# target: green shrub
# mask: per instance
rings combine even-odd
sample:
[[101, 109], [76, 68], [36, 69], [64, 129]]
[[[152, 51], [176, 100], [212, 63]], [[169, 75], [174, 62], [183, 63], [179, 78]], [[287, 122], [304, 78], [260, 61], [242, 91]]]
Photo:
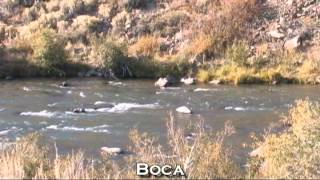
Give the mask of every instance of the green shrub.
[[171, 11], [173, 12], [168, 12], [166, 13], [162, 16], [160, 16], [150, 22], [150, 28], [151, 32], [161, 33], [159, 34], [163, 37], [171, 36], [170, 37], [174, 36], [177, 32], [179, 32], [181, 27], [189, 22], [190, 22], [190, 18], [185, 12], [181, 11]]
[[147, 58], [143, 58], [141, 59], [131, 59], [128, 63], [128, 67], [133, 77], [138, 78], [156, 78], [163, 77], [169, 75], [175, 77], [180, 77], [185, 76], [188, 72], [189, 68], [190, 70], [189, 64], [183, 62], [177, 61], [179, 62], [160, 62], [156, 60], [151, 60]]
[[122, 0], [118, 3], [120, 3], [120, 6], [124, 7], [128, 10], [130, 11], [130, 10], [134, 9], [143, 8], [147, 7], [148, 3], [152, 2], [152, 0], [151, 1], [149, 0]]
[[93, 56], [91, 57], [93, 60], [95, 65], [105, 70], [111, 70], [117, 74], [121, 74], [122, 69], [126, 66], [126, 61], [128, 57], [127, 54], [127, 48], [124, 44], [118, 43], [115, 41], [111, 39], [105, 38], [101, 38], [103, 39], [95, 39], [93, 43]]
[[50, 74], [59, 71], [67, 61], [67, 54], [64, 48], [64, 43], [63, 39], [52, 30], [48, 29], [42, 29], [33, 35], [33, 37], [31, 40], [31, 45], [33, 53], [32, 57], [35, 64], [45, 69], [46, 73]]
[[226, 57], [229, 62], [234, 63], [235, 63], [240, 66], [247, 66], [248, 64], [248, 60], [250, 53], [250, 51], [248, 45], [244, 42], [237, 42], [239, 43], [234, 43], [232, 46], [227, 49], [226, 53]]

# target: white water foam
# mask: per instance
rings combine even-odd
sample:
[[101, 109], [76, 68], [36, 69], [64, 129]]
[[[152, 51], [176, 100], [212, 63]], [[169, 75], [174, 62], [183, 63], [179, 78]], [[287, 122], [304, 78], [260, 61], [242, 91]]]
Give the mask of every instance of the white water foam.
[[12, 132], [16, 132], [21, 131], [23, 130], [20, 128], [18, 128], [14, 126], [9, 129], [4, 130], [0, 130], [0, 136], [5, 136]]
[[9, 134], [12, 130], [1, 130], [0, 132], [0, 136], [4, 136]]
[[217, 89], [212, 89], [202, 88], [198, 88], [193, 91], [195, 92], [204, 92], [217, 91]]
[[[121, 103], [117, 104], [113, 103], [114, 105], [114, 107], [108, 108], [101, 108], [97, 109], [85, 108], [85, 111], [86, 113], [80, 113], [82, 115], [88, 115], [87, 113], [122, 113], [126, 112], [132, 109], [155, 109], [160, 107], [158, 103], [150, 104], [146, 104], [128, 103]], [[64, 112], [68, 115], [79, 115], [79, 113], [73, 113], [75, 112], [66, 111], [68, 112]]]
[[93, 104], [95, 105], [104, 105], [109, 104], [107, 102], [103, 101], [98, 101]]
[[259, 107], [261, 108], [253, 107], [238, 107], [228, 106], [223, 109], [228, 110], [232, 110], [240, 112], [243, 111], [266, 111], [270, 110], [270, 111], [274, 109], [270, 108], [265, 108]]
[[54, 106], [58, 105], [58, 103], [53, 103], [51, 104], [46, 105], [49, 107], [56, 107]]
[[62, 131], [68, 131], [81, 132], [85, 132], [102, 133], [106, 133], [110, 134], [110, 131], [106, 129], [104, 129], [110, 127], [107, 125], [98, 126], [94, 127], [85, 127], [83, 128], [71, 126], [60, 127], [57, 125], [52, 125], [47, 127], [46, 128], [46, 129]]
[[31, 89], [27, 87], [25, 87], [21, 88], [25, 91], [30, 92], [31, 90]]
[[179, 90], [183, 88], [179, 87], [162, 87], [159, 89], [166, 90]]
[[0, 108], [0, 112], [4, 111], [6, 109], [4, 108]]
[[108, 112], [117, 113], [125, 112], [128, 111], [132, 109], [155, 109], [159, 107], [160, 106], [156, 103], [157, 104], [145, 104], [129, 103], [120, 103], [114, 106], [115, 107], [108, 109], [110, 110], [104, 109]]
[[95, 95], [101, 98], [105, 97], [102, 95], [104, 94], [99, 93], [94, 93]]
[[79, 95], [80, 97], [85, 98], [86, 98], [86, 95], [82, 92], [80, 92]]
[[57, 112], [50, 112], [46, 110], [42, 110], [44, 111], [36, 112], [23, 112], [19, 114], [22, 116], [31, 116], [40, 117], [44, 117], [51, 118], [57, 115]]
[[121, 86], [124, 84], [121, 82], [109, 81], [108, 84], [112, 86]]

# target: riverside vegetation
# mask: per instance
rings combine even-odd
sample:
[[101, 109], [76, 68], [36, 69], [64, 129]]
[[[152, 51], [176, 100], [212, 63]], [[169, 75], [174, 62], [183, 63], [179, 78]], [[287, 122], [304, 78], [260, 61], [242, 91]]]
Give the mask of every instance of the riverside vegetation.
[[4, 178], [69, 179], [91, 179], [102, 178], [107, 179], [138, 178], [135, 174], [135, 162], [144, 162], [152, 164], [179, 164], [185, 169], [189, 178], [238, 178], [263, 178], [290, 179], [295, 178], [310, 179], [308, 178], [316, 179], [320, 177], [319, 168], [319, 141], [320, 133], [319, 131], [320, 107], [319, 103], [308, 100], [299, 100], [294, 107], [290, 110], [288, 115], [277, 124], [278, 130], [274, 130], [275, 126], [271, 130], [266, 132], [261, 139], [254, 142], [254, 148], [259, 147], [251, 153], [251, 157], [248, 158], [245, 168], [241, 166], [233, 160], [232, 147], [225, 145], [225, 138], [235, 133], [235, 130], [229, 122], [226, 123], [224, 130], [216, 134], [212, 134], [206, 131], [202, 120], [191, 127], [196, 134], [192, 139], [185, 139], [186, 129], [178, 125], [172, 116], [167, 120], [168, 133], [167, 131], [168, 145], [162, 145], [157, 143], [157, 139], [145, 133], [141, 133], [136, 130], [132, 130], [129, 135], [132, 141], [130, 149], [133, 153], [118, 161], [114, 161], [111, 155], [104, 154], [102, 159], [98, 161], [86, 158], [83, 152], [77, 152], [67, 155], [60, 155], [57, 153], [53, 157], [49, 152], [47, 148], [38, 144], [40, 136], [33, 134], [0, 151], [0, 176]]
[[197, 77], [199, 82], [209, 82], [217, 79], [223, 83], [237, 84], [252, 83], [289, 83], [316, 84], [320, 83], [319, 64], [319, 44], [320, 34], [319, 21], [320, 9], [318, 0], [295, 0], [290, 2], [271, 0], [219, 0], [215, 1], [205, 0], [124, 0], [118, 1], [110, 0], [39, 0], [6, 0], [0, 2], [1, 6], [0, 13], [0, 77], [36, 77], [43, 76], [52, 77], [96, 75], [108, 77], [115, 76], [125, 78], [157, 78], [169, 75], [176, 77], [191, 76]]

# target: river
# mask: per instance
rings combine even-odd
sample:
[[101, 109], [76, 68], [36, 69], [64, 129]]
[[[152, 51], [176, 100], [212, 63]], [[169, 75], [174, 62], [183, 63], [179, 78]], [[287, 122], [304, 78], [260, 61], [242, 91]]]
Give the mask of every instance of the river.
[[[176, 119], [182, 126], [204, 119], [207, 131], [215, 132], [222, 130], [226, 121], [231, 121], [237, 133], [227, 139], [227, 143], [235, 148], [237, 156], [241, 159], [246, 156], [249, 149], [241, 147], [243, 143], [250, 143], [250, 133], [256, 133], [261, 134], [273, 122], [278, 121], [280, 116], [287, 113], [289, 109], [297, 99], [304, 99], [308, 97], [312, 100], [320, 100], [318, 86], [299, 86], [293, 85], [271, 86], [223, 86], [207, 85], [185, 86], [163, 89], [156, 88], [151, 80], [127, 80], [120, 82], [111, 82], [94, 78], [92, 79], [67, 79], [71, 86], [63, 88], [58, 86], [63, 80], [39, 79], [4, 81], [0, 82], [0, 141], [13, 141], [27, 134], [34, 132], [40, 132], [49, 144], [56, 142], [60, 153], [65, 153], [74, 150], [83, 149], [86, 153], [94, 155], [98, 154], [101, 147], [106, 146], [126, 148], [129, 144], [128, 132], [135, 128], [141, 131], [149, 133], [159, 138], [161, 142], [165, 142], [166, 134], [166, 121], [171, 111]], [[174, 110], [183, 104], [193, 109], [193, 115], [179, 114]], [[103, 106], [103, 102], [115, 105], [111, 108], [105, 108], [95, 111], [91, 108], [95, 103]], [[84, 114], [78, 114], [72, 113], [73, 109], [79, 107], [91, 109], [91, 111]]]

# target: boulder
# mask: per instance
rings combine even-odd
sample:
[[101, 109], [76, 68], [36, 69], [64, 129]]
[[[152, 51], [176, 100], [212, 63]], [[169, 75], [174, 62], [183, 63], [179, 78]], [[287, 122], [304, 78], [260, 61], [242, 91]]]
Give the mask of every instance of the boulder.
[[320, 76], [318, 76], [315, 78], [316, 84], [320, 84]]
[[187, 114], [192, 114], [192, 110], [189, 108], [185, 106], [182, 106], [176, 109], [176, 111], [180, 113]]
[[190, 85], [195, 84], [195, 79], [190, 77], [188, 78], [182, 78], [181, 81], [183, 83], [186, 85]]
[[291, 39], [286, 41], [284, 45], [285, 49], [288, 50], [294, 50], [300, 47], [302, 44], [300, 36], [297, 36]]
[[102, 146], [101, 151], [108, 154], [121, 154], [125, 152], [121, 149], [122, 148], [115, 147], [103, 147]]
[[93, 69], [89, 71], [88, 71], [85, 76], [88, 77], [96, 77], [100, 75], [102, 73], [97, 72], [97, 71]]
[[61, 83], [60, 86], [61, 87], [67, 87], [71, 85], [65, 81]]
[[168, 86], [168, 79], [166, 78], [159, 78], [158, 81], [155, 82], [155, 86], [158, 87], [164, 87]]
[[210, 84], [218, 85], [222, 84], [222, 81], [221, 80], [213, 80], [208, 83]]
[[158, 81], [155, 82], [155, 86], [158, 87], [167, 87], [174, 84], [175, 83], [175, 79], [169, 76], [168, 76], [164, 78], [159, 78]]
[[285, 34], [281, 33], [277, 30], [272, 31], [268, 32], [268, 36], [269, 35], [274, 38], [279, 39], [281, 39], [285, 37]]
[[6, 75], [5, 80], [12, 80], [15, 79], [11, 76], [7, 76]]

